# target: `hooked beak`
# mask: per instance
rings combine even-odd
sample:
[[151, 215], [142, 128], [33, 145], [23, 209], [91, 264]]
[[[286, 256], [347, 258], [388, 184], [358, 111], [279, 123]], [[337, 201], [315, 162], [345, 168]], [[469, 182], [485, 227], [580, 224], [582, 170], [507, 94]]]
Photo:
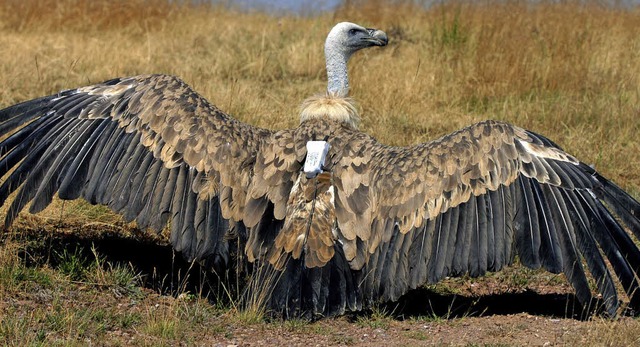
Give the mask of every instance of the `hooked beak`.
[[368, 34], [369, 32], [369, 37], [362, 39], [369, 43], [376, 46], [386, 46], [388, 43], [388, 38], [385, 32], [384, 32], [380, 30], [369, 28], [367, 28]]

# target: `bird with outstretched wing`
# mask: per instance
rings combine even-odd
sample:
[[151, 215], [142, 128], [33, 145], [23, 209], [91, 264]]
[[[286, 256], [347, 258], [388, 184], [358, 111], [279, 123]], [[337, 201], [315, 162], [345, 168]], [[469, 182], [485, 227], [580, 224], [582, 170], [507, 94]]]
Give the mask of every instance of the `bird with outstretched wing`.
[[348, 94], [347, 60], [356, 50], [388, 44], [385, 32], [343, 22], [331, 29], [325, 44], [328, 85], [326, 94], [309, 98], [303, 103], [298, 128], [278, 131], [263, 130], [238, 121], [213, 106], [178, 78], [161, 74], [120, 78], [24, 102], [0, 111], [0, 178], [0, 205], [16, 192], [6, 213], [5, 226], [9, 227], [26, 205], [33, 214], [45, 209], [56, 194], [62, 199], [84, 198], [92, 204], [104, 204], [141, 228], [159, 232], [169, 225], [171, 245], [188, 260], [196, 260], [214, 268], [231, 268], [229, 242], [238, 242], [249, 264], [269, 267], [279, 274], [270, 281], [269, 309], [287, 316], [319, 317], [360, 310], [377, 302], [396, 300], [411, 289], [452, 276], [477, 276], [509, 266], [517, 255], [524, 265], [566, 275], [582, 304], [589, 305], [593, 297], [587, 277], [587, 270], [594, 277], [606, 312], [615, 316], [620, 304], [611, 267], [629, 299], [629, 308], [640, 309], [638, 286], [640, 252], [634, 242], [640, 238], [640, 204], [621, 189], [541, 135], [504, 123], [486, 120], [436, 140], [410, 147], [390, 147], [357, 130], [358, 114]]

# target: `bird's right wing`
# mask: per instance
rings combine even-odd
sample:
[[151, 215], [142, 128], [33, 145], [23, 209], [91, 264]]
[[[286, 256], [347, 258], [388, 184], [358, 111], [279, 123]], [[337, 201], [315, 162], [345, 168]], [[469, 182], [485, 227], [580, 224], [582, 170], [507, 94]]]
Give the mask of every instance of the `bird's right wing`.
[[586, 273], [587, 268], [593, 276], [608, 312], [613, 315], [619, 305], [614, 281], [607, 266], [611, 266], [629, 298], [631, 308], [640, 309], [640, 251], [624, 228], [640, 238], [640, 204], [619, 188], [542, 136], [505, 123], [488, 121], [473, 125], [431, 142], [411, 147], [387, 147], [364, 135], [359, 135], [350, 144], [351, 149], [335, 169], [337, 238], [352, 269], [364, 272], [361, 287], [364, 296], [370, 300], [395, 300], [410, 289], [426, 283], [434, 283], [448, 276], [470, 275], [476, 277], [490, 271], [497, 271], [510, 264], [516, 254], [524, 265], [534, 268], [542, 267], [554, 273], [564, 272], [583, 304], [588, 304], [592, 296]]
[[0, 145], [0, 177], [5, 177], [0, 189], [0, 206], [5, 203], [10, 194], [18, 190], [6, 214], [5, 226], [9, 226], [24, 207], [30, 202], [30, 212], [36, 213], [47, 207], [56, 193], [63, 199], [84, 198], [94, 204], [105, 204], [129, 221], [135, 220], [142, 229], [149, 227], [159, 232], [171, 221], [173, 247], [190, 259], [225, 261], [223, 235], [230, 225], [242, 220], [247, 191], [252, 177], [253, 164], [263, 142], [272, 132], [247, 125], [232, 118], [209, 103], [178, 78], [165, 75], [147, 75], [116, 79], [90, 86], [64, 91], [57, 94], [25, 102], [0, 110], [0, 137], [4, 138]]

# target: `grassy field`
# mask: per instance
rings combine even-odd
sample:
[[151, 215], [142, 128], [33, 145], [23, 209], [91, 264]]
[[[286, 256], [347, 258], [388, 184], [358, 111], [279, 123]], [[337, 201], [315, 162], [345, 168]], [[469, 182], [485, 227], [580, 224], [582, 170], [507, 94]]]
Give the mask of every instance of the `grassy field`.
[[[640, 199], [640, 140], [640, 11], [611, 8], [588, 2], [555, 4], [488, 1], [471, 5], [452, 1], [426, 9], [406, 1], [352, 1], [332, 12], [310, 17], [242, 12], [222, 7], [175, 6], [159, 0], [109, 1], [69, 0], [0, 0], [0, 108], [57, 91], [127, 75], [159, 73], [178, 75], [222, 110], [248, 123], [274, 129], [297, 126], [300, 101], [325, 89], [323, 41], [329, 29], [338, 21], [348, 20], [387, 31], [390, 46], [357, 53], [350, 66], [352, 96], [360, 103], [363, 130], [387, 144], [404, 145], [430, 140], [473, 122], [489, 118], [506, 121], [548, 136], [570, 153], [590, 164]], [[73, 246], [54, 248], [47, 244], [57, 234], [116, 232], [131, 229], [103, 208], [91, 208], [82, 202], [56, 202], [38, 217], [24, 216], [18, 225], [31, 230], [45, 225], [44, 237], [20, 238], [20, 227], [2, 236], [0, 248], [0, 343], [11, 345], [73, 345], [100, 344], [117, 345], [240, 344], [278, 343], [303, 344], [310, 336], [315, 343], [353, 345], [374, 343], [425, 344], [566, 344], [633, 345], [640, 334], [640, 323], [636, 320], [578, 322], [564, 317], [533, 319], [525, 314], [498, 317], [499, 323], [479, 317], [450, 318], [446, 315], [428, 315], [401, 321], [382, 308], [363, 316], [316, 322], [267, 322], [258, 315], [242, 314], [232, 304], [214, 305], [186, 290], [178, 298], [159, 294], [164, 290], [140, 286], [142, 274], [125, 263], [110, 263], [87, 247], [77, 251]], [[560, 277], [526, 270], [524, 278], [515, 271], [487, 280], [504, 290], [552, 287], [571, 292]], [[467, 279], [446, 284], [448, 293], [468, 292], [474, 281]], [[485, 333], [452, 339], [458, 331], [486, 324]]]

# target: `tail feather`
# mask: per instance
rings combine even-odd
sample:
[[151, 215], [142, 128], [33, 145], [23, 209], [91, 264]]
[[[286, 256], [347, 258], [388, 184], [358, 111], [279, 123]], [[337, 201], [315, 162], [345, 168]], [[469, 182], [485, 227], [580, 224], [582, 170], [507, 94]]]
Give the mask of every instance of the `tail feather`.
[[[335, 247], [335, 256], [323, 267], [308, 268], [304, 264], [304, 258], [294, 259], [289, 257], [284, 268], [281, 273], [276, 271], [278, 278], [264, 279], [265, 284], [270, 280], [275, 282], [269, 301], [269, 305], [274, 311], [273, 313], [280, 314], [286, 318], [295, 317], [301, 317], [311, 319], [342, 314], [346, 311], [356, 311], [362, 309], [362, 297], [358, 288], [357, 271], [352, 271], [340, 247]], [[260, 266], [272, 266], [267, 263]]]

